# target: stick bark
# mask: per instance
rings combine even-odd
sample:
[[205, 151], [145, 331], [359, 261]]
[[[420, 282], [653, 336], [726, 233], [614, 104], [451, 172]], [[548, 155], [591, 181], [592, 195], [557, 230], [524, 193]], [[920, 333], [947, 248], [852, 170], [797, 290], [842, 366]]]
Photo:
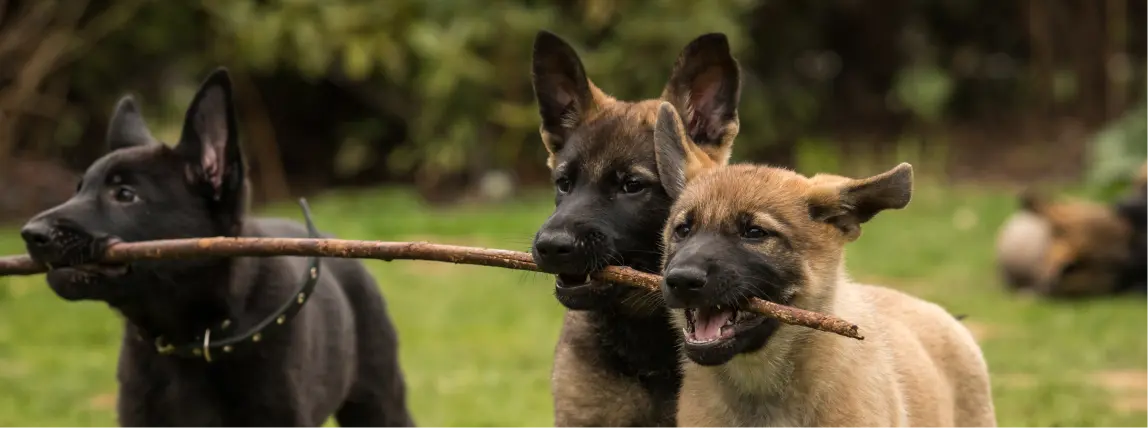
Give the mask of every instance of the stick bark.
[[[216, 237], [208, 238], [179, 239], [115, 244], [109, 246], [101, 262], [124, 263], [139, 261], [221, 257], [315, 256], [321, 257], [379, 259], [386, 261], [399, 260], [422, 260], [486, 266], [531, 271], [540, 271], [529, 254], [515, 251], [417, 242], [397, 242], [332, 239], [276, 238], [239, 238]], [[832, 316], [777, 304], [755, 298], [748, 309], [777, 319], [783, 323], [807, 327], [863, 341], [856, 325]], [[611, 266], [591, 275], [595, 280], [638, 287], [660, 293], [661, 277], [624, 267]], [[0, 257], [0, 276], [29, 275], [47, 272], [47, 268], [25, 255]]]

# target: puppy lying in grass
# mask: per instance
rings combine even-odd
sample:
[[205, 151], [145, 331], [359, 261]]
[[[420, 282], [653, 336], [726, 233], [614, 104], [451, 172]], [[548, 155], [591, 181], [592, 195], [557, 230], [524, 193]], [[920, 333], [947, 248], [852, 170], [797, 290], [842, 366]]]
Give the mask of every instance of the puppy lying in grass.
[[[683, 333], [684, 371], [677, 422], [681, 426], [996, 426], [987, 365], [972, 335], [955, 317], [938, 306], [891, 289], [855, 283], [845, 274], [843, 246], [861, 236], [861, 225], [883, 210], [904, 208], [912, 195], [912, 167], [906, 163], [873, 177], [858, 179], [823, 174], [807, 177], [785, 169], [743, 164], [714, 169], [673, 190], [680, 195], [671, 210], [664, 235], [663, 295], [673, 317]], [[789, 325], [739, 309], [752, 297], [838, 316], [860, 324], [866, 339], [861, 341]], [[654, 137], [660, 156], [676, 158], [658, 173], [682, 178], [690, 163], [682, 144], [683, 126], [670, 105], [662, 104]], [[664, 177], [663, 182], [686, 182]]]

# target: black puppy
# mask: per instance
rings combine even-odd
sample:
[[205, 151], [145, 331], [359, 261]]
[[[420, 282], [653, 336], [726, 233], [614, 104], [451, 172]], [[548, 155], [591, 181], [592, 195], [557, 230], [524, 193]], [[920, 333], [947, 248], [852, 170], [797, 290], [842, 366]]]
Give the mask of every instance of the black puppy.
[[126, 267], [91, 263], [111, 242], [219, 236], [274, 237], [307, 237], [309, 232], [301, 224], [285, 220], [246, 217], [247, 189], [228, 72], [221, 67], [206, 78], [189, 106], [179, 143], [173, 149], [153, 139], [132, 98], [119, 101], [108, 131], [109, 152], [88, 168], [72, 199], [31, 219], [21, 232], [32, 258], [53, 268], [47, 275], [48, 284], [62, 299], [104, 301], [126, 319], [117, 376], [120, 384], [117, 412], [124, 426], [319, 426], [333, 413], [342, 426], [413, 426], [405, 401], [405, 383], [398, 362], [396, 333], [376, 284], [358, 260], [322, 259], [313, 267], [300, 257], [212, 259], [138, 262]]

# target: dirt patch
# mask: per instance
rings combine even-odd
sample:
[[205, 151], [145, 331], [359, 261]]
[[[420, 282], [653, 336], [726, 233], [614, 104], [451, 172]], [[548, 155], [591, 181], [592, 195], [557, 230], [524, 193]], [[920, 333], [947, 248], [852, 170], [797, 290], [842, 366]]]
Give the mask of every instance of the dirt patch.
[[1023, 389], [1036, 388], [1040, 381], [1036, 375], [1028, 373], [993, 373], [991, 376], [994, 381], [1010, 388]]
[[1148, 371], [1140, 370], [1115, 370], [1113, 371], [1104, 371], [1095, 373], [1090, 377], [1096, 384], [1111, 390], [1136, 390], [1143, 391], [1148, 390]]
[[95, 410], [106, 411], [115, 409], [117, 401], [116, 393], [112, 392], [97, 394], [88, 400], [88, 404], [90, 408]]
[[1148, 411], [1148, 371], [1142, 370], [1114, 370], [1094, 373], [1088, 377], [1092, 383], [1107, 390], [1114, 396], [1110, 404], [1114, 410], [1125, 412], [1143, 412]]

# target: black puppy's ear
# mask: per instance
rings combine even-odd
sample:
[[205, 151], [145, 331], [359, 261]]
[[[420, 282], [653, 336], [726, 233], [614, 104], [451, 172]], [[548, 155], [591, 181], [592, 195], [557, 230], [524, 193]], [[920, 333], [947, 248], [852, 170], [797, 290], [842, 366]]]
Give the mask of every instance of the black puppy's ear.
[[702, 147], [716, 161], [723, 164], [727, 162], [739, 128], [738, 109], [740, 97], [740, 69], [737, 61], [732, 57], [727, 37], [721, 33], [710, 33], [698, 37], [687, 45], [676, 60], [671, 76], [663, 91], [661, 98], [671, 103], [681, 115], [687, 134], [693, 142]]
[[113, 151], [124, 148], [151, 144], [155, 141], [150, 132], [145, 120], [140, 112], [136, 102], [131, 95], [124, 95], [117, 103], [108, 127], [106, 138], [106, 142], [108, 146], [108, 151]]
[[189, 162], [188, 178], [196, 183], [210, 186], [214, 200], [235, 203], [241, 196], [244, 181], [243, 160], [238, 141], [237, 123], [232, 98], [232, 86], [228, 71], [221, 67], [212, 72], [201, 85], [187, 110], [180, 140], [175, 150]]
[[558, 152], [569, 135], [596, 107], [596, 89], [587, 77], [581, 60], [572, 47], [556, 35], [546, 31], [539, 31], [534, 39], [532, 66], [532, 80], [534, 92], [539, 106], [542, 138], [547, 150], [552, 156]]

